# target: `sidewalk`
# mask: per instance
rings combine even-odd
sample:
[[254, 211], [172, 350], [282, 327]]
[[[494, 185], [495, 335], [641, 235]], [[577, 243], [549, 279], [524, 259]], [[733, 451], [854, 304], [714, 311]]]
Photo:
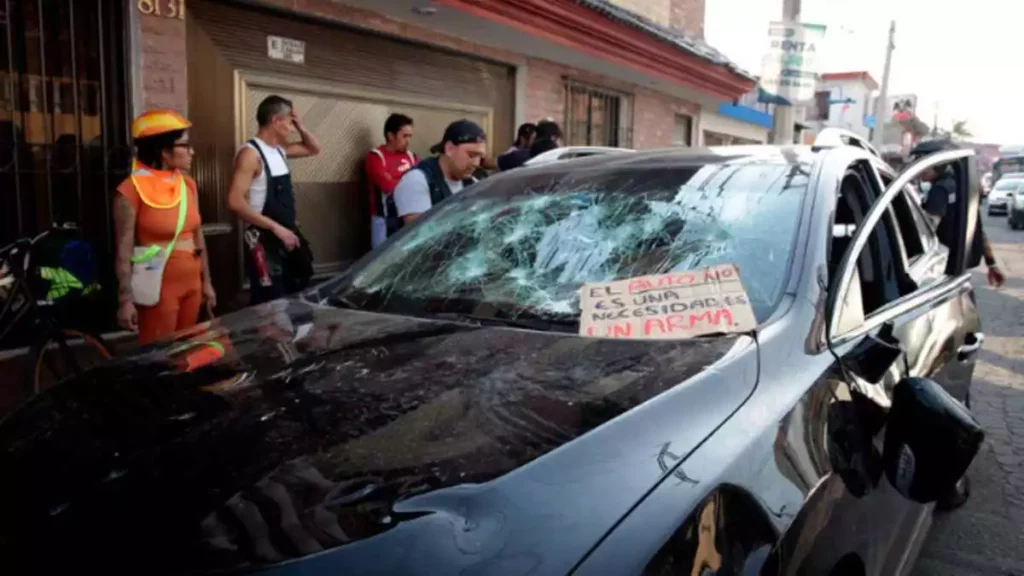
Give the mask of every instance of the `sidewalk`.
[[972, 495], [964, 507], [951, 513], [937, 515], [914, 572], [914, 576], [1024, 576], [1024, 461], [1024, 233], [1009, 230], [1005, 218], [986, 218], [984, 227], [995, 247], [999, 261], [1008, 277], [1006, 285], [998, 291], [990, 289], [981, 273], [975, 273], [975, 287], [986, 340], [974, 377], [971, 398], [973, 412], [985, 429], [987, 438], [981, 452], [969, 472], [972, 483]]

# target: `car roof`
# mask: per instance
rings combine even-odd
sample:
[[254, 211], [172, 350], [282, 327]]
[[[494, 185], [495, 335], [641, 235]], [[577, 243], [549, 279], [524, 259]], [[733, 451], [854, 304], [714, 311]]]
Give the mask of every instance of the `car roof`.
[[603, 146], [566, 146], [550, 150], [534, 157], [526, 161], [523, 165], [530, 166], [537, 165], [566, 160], [581, 157], [622, 153], [632, 153], [636, 151], [628, 148], [609, 147]]
[[741, 145], [732, 146], [689, 148], [668, 148], [621, 153], [601, 154], [575, 158], [525, 167], [521, 170], [509, 171], [508, 175], [537, 175], [547, 173], [557, 174], [572, 171], [590, 171], [632, 169], [685, 168], [739, 161], [755, 161], [768, 164], [812, 164], [819, 150], [808, 146]]

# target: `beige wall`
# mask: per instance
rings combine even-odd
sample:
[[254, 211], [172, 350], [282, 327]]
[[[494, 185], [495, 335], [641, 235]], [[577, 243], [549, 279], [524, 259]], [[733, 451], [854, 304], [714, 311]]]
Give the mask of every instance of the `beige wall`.
[[705, 8], [705, 0], [611, 0], [611, 2], [623, 8], [645, 17], [659, 25], [676, 29], [692, 37], [703, 39]]

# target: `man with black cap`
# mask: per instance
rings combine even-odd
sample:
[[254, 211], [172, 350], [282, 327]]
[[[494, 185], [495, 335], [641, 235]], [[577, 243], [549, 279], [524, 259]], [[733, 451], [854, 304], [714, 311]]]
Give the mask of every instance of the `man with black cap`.
[[395, 189], [393, 195], [398, 214], [406, 222], [411, 222], [422, 213], [476, 181], [473, 176], [486, 152], [486, 136], [482, 128], [471, 120], [463, 119], [452, 123], [446, 128], [442, 141], [430, 149], [436, 156], [420, 161], [415, 167], [404, 174]]
[[[920, 176], [922, 193], [927, 193], [922, 206], [927, 213], [939, 219], [936, 232], [941, 242], [948, 247], [952, 244], [953, 224], [946, 216], [951, 205], [961, 201], [962, 195], [953, 172], [948, 166], [938, 166], [925, 169]], [[968, 259], [968, 267], [973, 268], [979, 265], [983, 258], [987, 268], [987, 278], [990, 285], [997, 288], [1005, 282], [1005, 276], [997, 264], [992, 247], [983, 229], [981, 216], [979, 211], [972, 245]], [[941, 151], [959, 149], [958, 145], [948, 140], [929, 140], [919, 144], [912, 149], [909, 155], [909, 164], [921, 158]]]

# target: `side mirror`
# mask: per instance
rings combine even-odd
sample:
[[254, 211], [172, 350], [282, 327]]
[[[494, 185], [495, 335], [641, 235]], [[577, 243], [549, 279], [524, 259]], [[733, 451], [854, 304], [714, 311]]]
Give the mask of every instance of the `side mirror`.
[[984, 439], [984, 431], [966, 408], [934, 381], [923, 378], [908, 378], [901, 381], [894, 387], [884, 444], [883, 462], [886, 475], [892, 485], [906, 498], [919, 503], [933, 502], [950, 493], [976, 456]]

